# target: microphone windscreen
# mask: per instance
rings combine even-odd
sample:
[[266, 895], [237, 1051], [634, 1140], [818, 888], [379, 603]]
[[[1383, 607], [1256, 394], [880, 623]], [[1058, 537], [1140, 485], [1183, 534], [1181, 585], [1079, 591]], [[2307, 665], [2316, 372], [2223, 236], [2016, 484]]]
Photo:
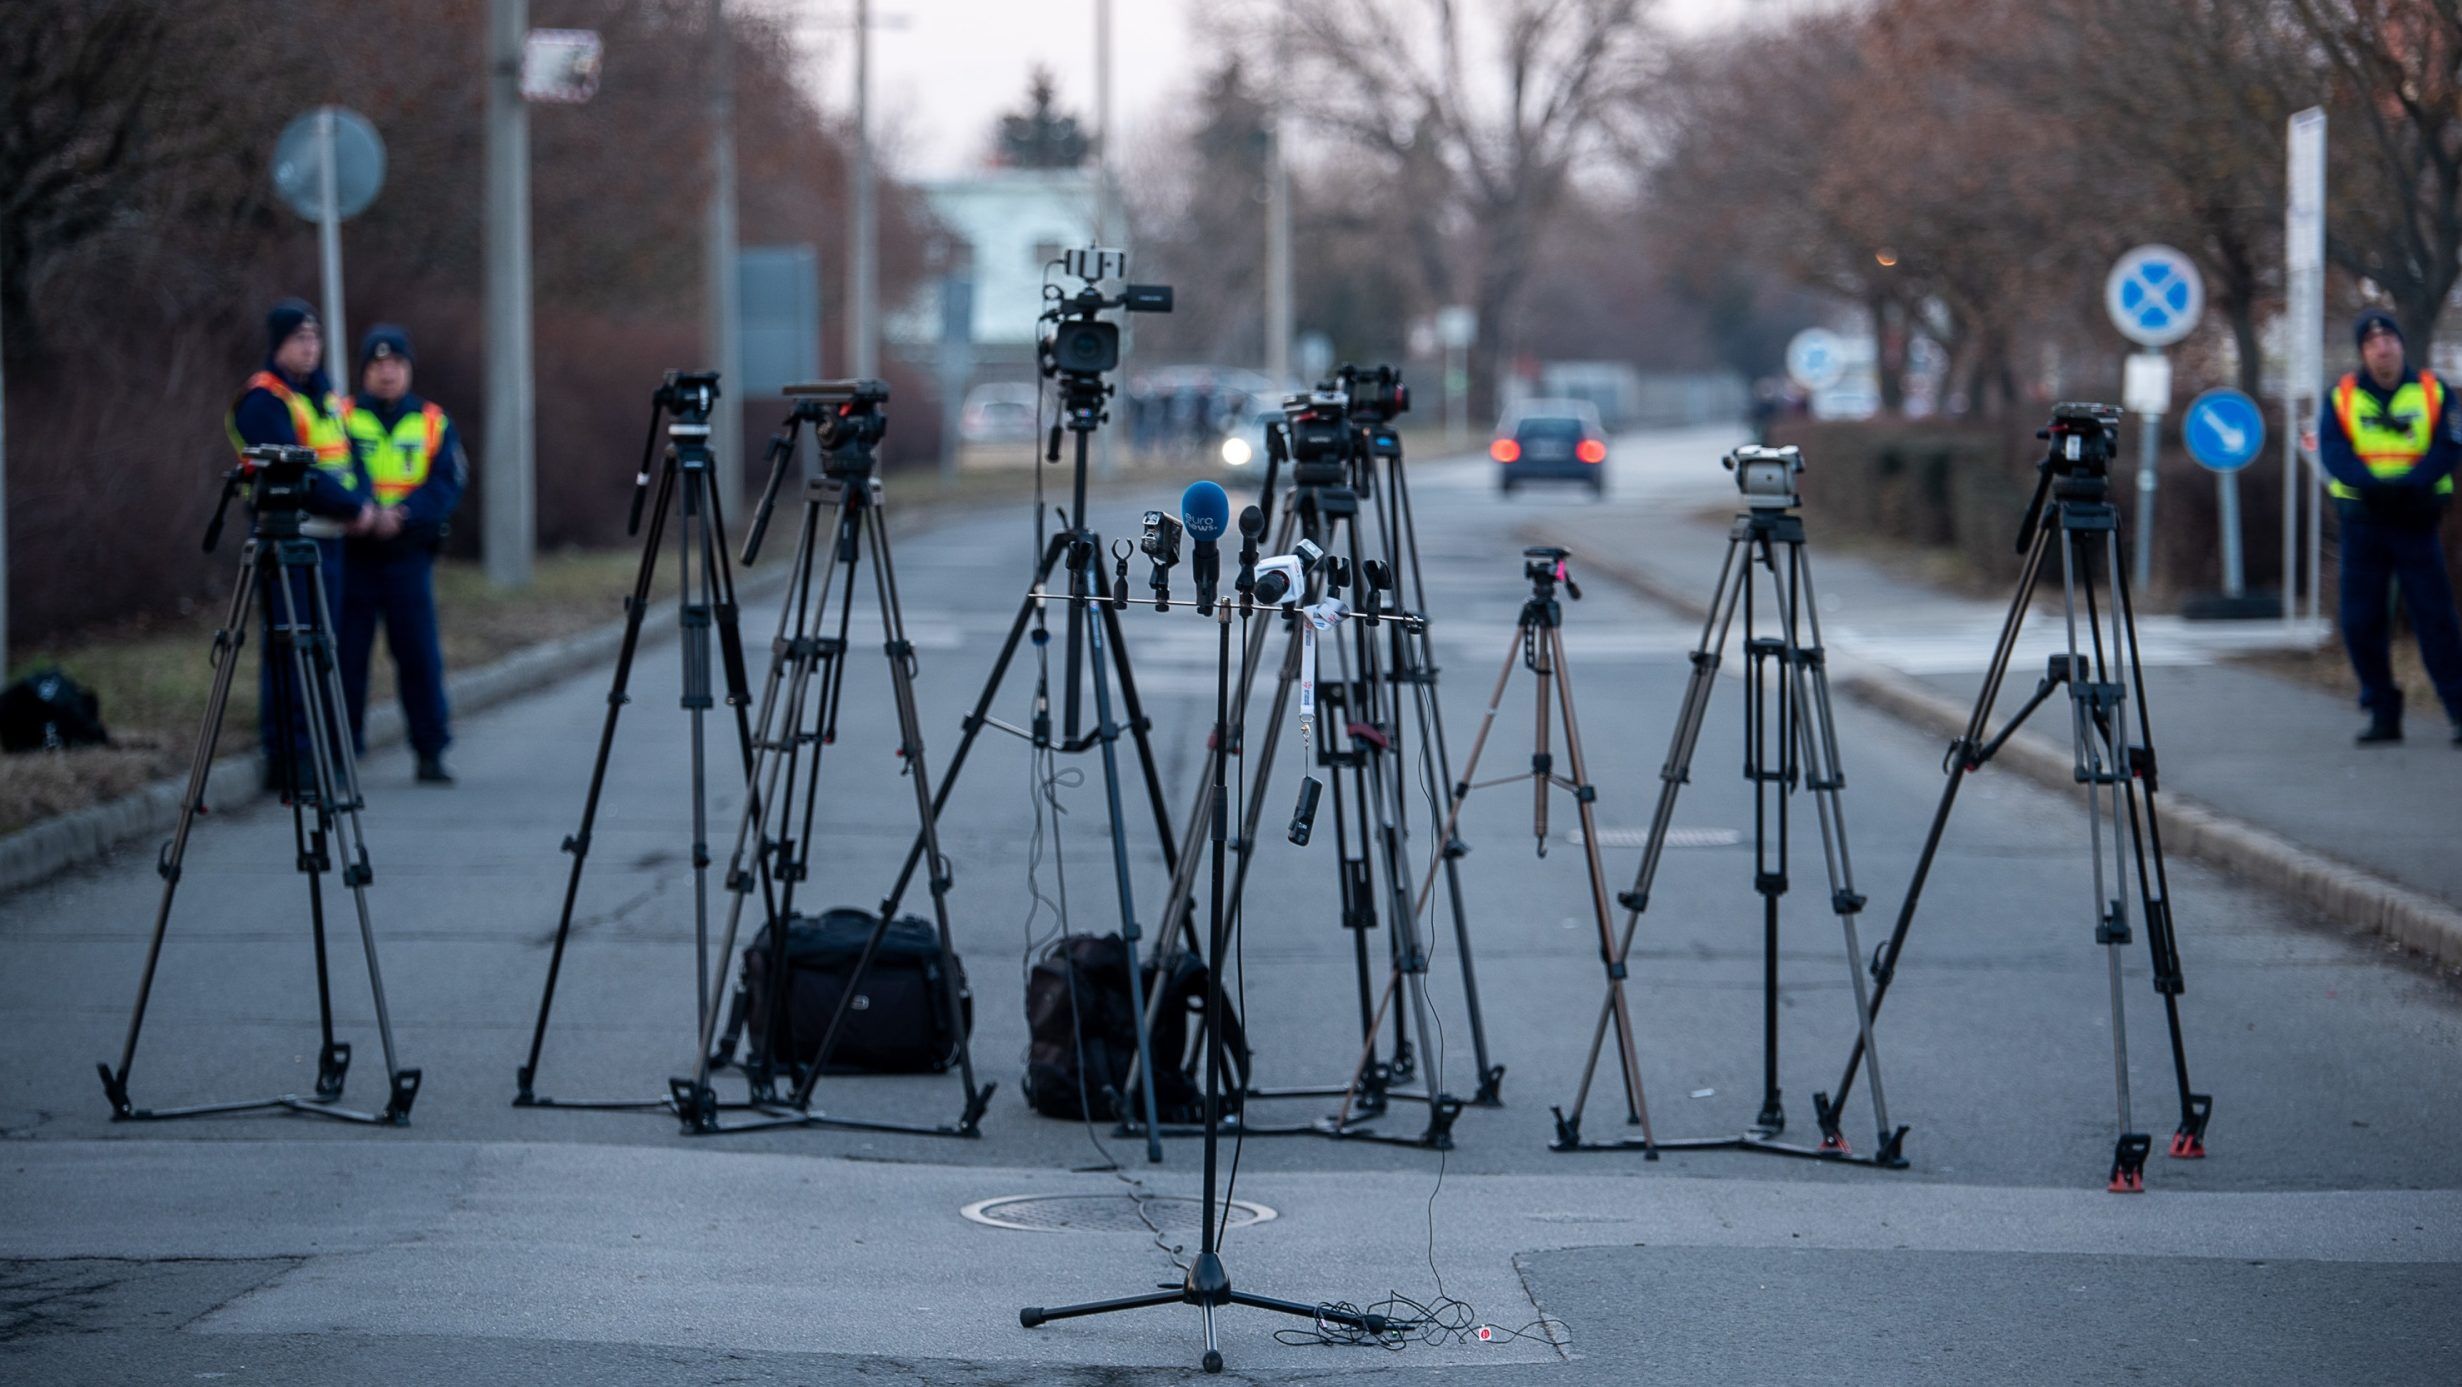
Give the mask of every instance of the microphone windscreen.
[[1242, 534], [1251, 537], [1261, 537], [1265, 528], [1265, 519], [1262, 509], [1254, 504], [1245, 508], [1241, 515], [1239, 525]]
[[1181, 518], [1187, 533], [1192, 540], [1209, 541], [1219, 540], [1229, 523], [1230, 513], [1227, 494], [1220, 485], [1210, 480], [1201, 480], [1192, 484], [1184, 491], [1181, 504]]

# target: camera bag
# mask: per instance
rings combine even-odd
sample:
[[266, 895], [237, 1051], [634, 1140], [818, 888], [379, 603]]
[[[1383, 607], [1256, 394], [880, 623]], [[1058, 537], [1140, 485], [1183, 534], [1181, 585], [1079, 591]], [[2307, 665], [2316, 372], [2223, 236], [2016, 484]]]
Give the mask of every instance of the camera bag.
[[[961, 960], [941, 949], [937, 928], [930, 921], [909, 915], [891, 922], [851, 1000], [847, 989], [858, 960], [880, 917], [876, 912], [842, 907], [824, 912], [818, 919], [797, 915], [786, 922], [786, 986], [772, 989], [773, 941], [768, 924], [758, 931], [742, 957], [738, 1007], [728, 1029], [744, 1025], [750, 1069], [770, 1061], [773, 1004], [783, 996], [783, 1052], [776, 1067], [800, 1072], [817, 1060], [822, 1040], [843, 998], [848, 1000], [846, 1015], [824, 1073], [908, 1073], [945, 1071], [957, 1062], [960, 1044], [972, 1033], [972, 1001]], [[945, 1000], [944, 984], [954, 982], [959, 1014], [953, 1024]]]
[[[1052, 944], [1029, 972], [1026, 1000], [1030, 1039], [1024, 1089], [1029, 1105], [1039, 1114], [1071, 1120], [1116, 1121], [1140, 1108], [1134, 1095], [1137, 1040], [1125, 945], [1116, 934], [1066, 936]], [[1194, 1123], [1203, 1120], [1201, 1016], [1209, 974], [1205, 964], [1192, 952], [1176, 954], [1159, 994], [1154, 990], [1155, 960], [1143, 961], [1140, 981], [1154, 1001], [1149, 1039], [1159, 1120], [1168, 1123]], [[1236, 1111], [1249, 1066], [1243, 1031], [1226, 1006], [1227, 1059], [1222, 1082], [1223, 1111]]]
[[110, 739], [100, 717], [98, 696], [53, 666], [32, 671], [0, 691], [0, 749], [11, 753], [107, 744]]

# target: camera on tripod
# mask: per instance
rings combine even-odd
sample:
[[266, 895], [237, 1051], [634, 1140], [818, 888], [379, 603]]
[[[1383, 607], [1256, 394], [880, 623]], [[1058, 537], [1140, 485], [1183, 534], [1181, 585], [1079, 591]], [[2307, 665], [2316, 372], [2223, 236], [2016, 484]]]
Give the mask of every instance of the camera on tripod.
[[1039, 318], [1050, 326], [1038, 343], [1038, 361], [1042, 374], [1081, 385], [1118, 368], [1120, 360], [1120, 325], [1099, 317], [1106, 310], [1119, 309], [1134, 313], [1171, 312], [1174, 294], [1170, 286], [1126, 284], [1118, 296], [1105, 296], [1098, 287], [1102, 279], [1124, 277], [1127, 271], [1127, 252], [1096, 247], [1066, 251], [1061, 261], [1066, 272], [1084, 282], [1076, 293], [1065, 293], [1056, 285], [1044, 286], [1049, 304]]
[[885, 436], [887, 420], [882, 408], [891, 397], [888, 383], [875, 379], [840, 379], [787, 385], [782, 393], [795, 402], [796, 413], [813, 424], [823, 473], [834, 478], [869, 472], [873, 452]]
[[718, 373], [709, 371], [685, 371], [669, 370], [654, 393], [655, 406], [688, 422], [705, 422], [714, 410], [720, 394]]
[[1739, 489], [1752, 509], [1791, 510], [1800, 504], [1795, 479], [1805, 470], [1800, 451], [1795, 445], [1775, 448], [1745, 444], [1722, 458], [1722, 465], [1734, 474]]
[[1348, 399], [1351, 416], [1361, 425], [1372, 426], [1387, 422], [1410, 410], [1409, 388], [1401, 381], [1399, 371], [1391, 365], [1381, 364], [1365, 369], [1346, 363], [1339, 368], [1335, 378]]
[[2117, 407], [2093, 402], [2062, 402], [2054, 405], [2051, 421], [2036, 436], [2051, 443], [2045, 465], [2064, 472], [2088, 472], [2098, 475], [2106, 475], [2117, 451], [2117, 434], [2121, 413]]
[[1338, 487], [1348, 482], [1353, 443], [1350, 417], [1351, 399], [1332, 381], [1313, 390], [1285, 396], [1283, 420], [1267, 432], [1269, 461], [1291, 463], [1294, 483], [1303, 487]]

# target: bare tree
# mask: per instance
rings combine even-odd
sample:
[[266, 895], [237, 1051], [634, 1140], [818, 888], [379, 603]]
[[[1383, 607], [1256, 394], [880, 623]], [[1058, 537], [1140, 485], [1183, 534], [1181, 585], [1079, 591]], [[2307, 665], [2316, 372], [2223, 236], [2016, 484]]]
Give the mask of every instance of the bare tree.
[[[1479, 313], [1480, 335], [1471, 355], [1474, 399], [1492, 405], [1499, 364], [1512, 349], [1525, 290], [1584, 161], [1606, 150], [1614, 121], [1630, 109], [1655, 56], [1645, 0], [1500, 0], [1493, 23], [1473, 24], [1459, 0], [1352, 0], [1342, 4], [1287, 5], [1289, 92], [1302, 118], [1370, 158], [1384, 196], [1357, 209], [1388, 227], [1432, 304], [1468, 304]], [[1269, 15], [1251, 23], [1260, 46], [1273, 40]]]

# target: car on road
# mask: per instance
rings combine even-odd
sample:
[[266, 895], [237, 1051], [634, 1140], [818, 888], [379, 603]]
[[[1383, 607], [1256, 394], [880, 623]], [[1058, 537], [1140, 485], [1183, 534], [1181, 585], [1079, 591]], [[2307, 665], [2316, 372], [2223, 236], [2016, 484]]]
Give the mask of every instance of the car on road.
[[1537, 399], [1521, 402], [1501, 421], [1488, 452], [1499, 466], [1498, 485], [1507, 495], [1527, 481], [1561, 481], [1587, 484], [1594, 496], [1603, 495], [1606, 482], [1607, 441], [1597, 410], [1590, 402], [1573, 399]]
[[960, 438], [966, 444], [997, 444], [1033, 441], [1036, 431], [1037, 385], [1024, 382], [993, 382], [976, 385], [966, 396], [960, 415]]

